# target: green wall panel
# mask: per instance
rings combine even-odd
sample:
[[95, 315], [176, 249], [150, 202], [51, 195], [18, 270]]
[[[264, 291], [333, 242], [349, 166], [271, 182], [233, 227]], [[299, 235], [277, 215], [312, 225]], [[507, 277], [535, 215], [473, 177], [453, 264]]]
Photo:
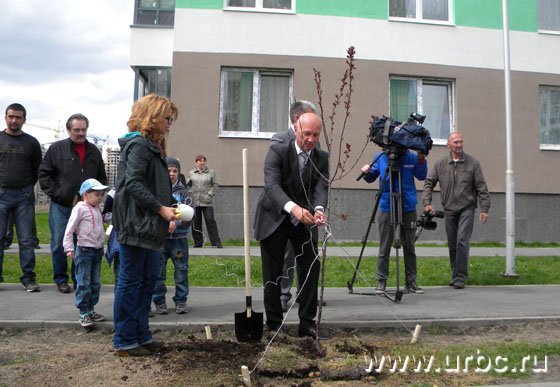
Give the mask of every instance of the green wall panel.
[[206, 9], [223, 9], [223, 0], [176, 0], [176, 8], [185, 8]]
[[388, 10], [388, 0], [296, 0], [296, 13], [321, 15], [338, 16], [377, 19], [387, 20]]
[[[455, 0], [455, 21], [456, 25], [471, 27], [498, 29], [502, 29], [502, 0]], [[530, 31], [537, 31], [537, 0], [508, 0], [508, 12], [509, 26], [511, 30]]]
[[[296, 0], [296, 14], [306, 14], [364, 18], [386, 20], [388, 16], [388, 0]], [[452, 0], [454, 5], [455, 25], [471, 27], [495, 29], [502, 29], [502, 0]], [[538, 23], [537, 6], [537, 0], [508, 0], [510, 30], [536, 32]], [[176, 0], [176, 8], [223, 9], [223, 0]]]

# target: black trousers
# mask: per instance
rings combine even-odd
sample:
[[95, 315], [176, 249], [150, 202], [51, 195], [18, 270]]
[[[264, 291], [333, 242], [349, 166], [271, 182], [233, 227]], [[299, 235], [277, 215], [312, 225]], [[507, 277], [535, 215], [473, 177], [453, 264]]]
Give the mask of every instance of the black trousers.
[[195, 246], [202, 246], [204, 242], [204, 239], [202, 231], [202, 221], [203, 215], [205, 221], [208, 234], [210, 241], [213, 246], [221, 245], [221, 242], [218, 231], [217, 224], [214, 218], [214, 212], [213, 207], [195, 207], [194, 212], [192, 231], [193, 239]]
[[286, 245], [289, 239], [294, 249], [299, 292], [299, 306], [298, 313], [301, 327], [315, 327], [315, 318], [317, 311], [318, 282], [320, 269], [320, 263], [317, 251], [317, 242], [312, 240], [309, 230], [302, 223], [295, 226], [290, 222], [290, 217], [287, 215], [285, 220], [281, 224], [270, 236], [260, 241], [262, 265], [265, 310], [267, 318], [267, 324], [270, 329], [275, 329], [279, 327], [283, 319], [283, 315], [280, 298], [281, 294], [281, 283]]

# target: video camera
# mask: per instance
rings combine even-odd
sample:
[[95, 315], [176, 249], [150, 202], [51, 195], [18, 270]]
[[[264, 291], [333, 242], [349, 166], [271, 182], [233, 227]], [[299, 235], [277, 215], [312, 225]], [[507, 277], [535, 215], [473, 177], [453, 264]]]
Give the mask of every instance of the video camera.
[[369, 133], [369, 139], [381, 147], [396, 153], [403, 153], [406, 149], [410, 149], [420, 151], [428, 155], [433, 143], [429, 132], [426, 128], [422, 126], [426, 116], [415, 113], [411, 113], [407, 122], [403, 123], [394, 120], [390, 117], [382, 116], [373, 117]]
[[421, 215], [417, 221], [417, 227], [423, 228], [427, 230], [435, 230], [437, 227], [437, 223], [431, 219], [436, 218], [444, 218], [444, 212], [442, 211], [435, 211], [433, 212], [425, 212]]

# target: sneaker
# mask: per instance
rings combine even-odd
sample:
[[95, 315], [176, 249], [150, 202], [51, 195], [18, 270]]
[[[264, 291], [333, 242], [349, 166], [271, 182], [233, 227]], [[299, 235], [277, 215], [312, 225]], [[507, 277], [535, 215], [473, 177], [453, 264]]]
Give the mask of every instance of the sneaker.
[[188, 308], [186, 303], [177, 303], [176, 306], [175, 310], [177, 314], [184, 314], [188, 313]]
[[164, 303], [160, 304], [157, 304], [156, 306], [155, 313], [158, 314], [164, 315], [168, 314], [168, 310], [166, 304]]
[[90, 315], [85, 315], [80, 317], [79, 322], [82, 327], [89, 327], [94, 325], [94, 323], [91, 318]]
[[35, 280], [36, 279], [32, 279], [27, 282], [22, 284], [26, 291], [31, 292], [36, 292], [40, 291], [40, 287], [37, 284]]
[[377, 294], [384, 294], [386, 290], [386, 280], [378, 280], [377, 286], [374, 291]]
[[126, 350], [122, 349], [116, 351], [116, 355], [119, 357], [134, 357], [145, 356], [149, 356], [151, 355], [151, 351], [146, 348], [145, 348], [141, 346], [138, 347]]
[[100, 322], [105, 320], [105, 317], [102, 315], [94, 311], [92, 311], [89, 315], [90, 317], [93, 322]]
[[423, 289], [417, 286], [417, 284], [413, 282], [414, 283], [409, 284], [405, 286], [405, 293], [410, 293], [423, 294], [425, 293]]

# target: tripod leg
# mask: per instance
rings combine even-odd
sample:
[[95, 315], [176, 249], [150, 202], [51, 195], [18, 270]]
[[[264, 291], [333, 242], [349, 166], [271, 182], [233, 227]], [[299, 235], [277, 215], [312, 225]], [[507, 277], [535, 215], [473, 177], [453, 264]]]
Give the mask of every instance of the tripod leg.
[[388, 167], [382, 178], [380, 188], [376, 195], [375, 203], [369, 223], [365, 234], [362, 240], [362, 245], [358, 261], [355, 268], [351, 281], [347, 281], [347, 286], [351, 295], [353, 292], [353, 285], [357, 276], [360, 264], [363, 257], [363, 253], [365, 249], [372, 224], [374, 223], [376, 214], [378, 209], [382, 193], [387, 182], [389, 173], [389, 169]]

